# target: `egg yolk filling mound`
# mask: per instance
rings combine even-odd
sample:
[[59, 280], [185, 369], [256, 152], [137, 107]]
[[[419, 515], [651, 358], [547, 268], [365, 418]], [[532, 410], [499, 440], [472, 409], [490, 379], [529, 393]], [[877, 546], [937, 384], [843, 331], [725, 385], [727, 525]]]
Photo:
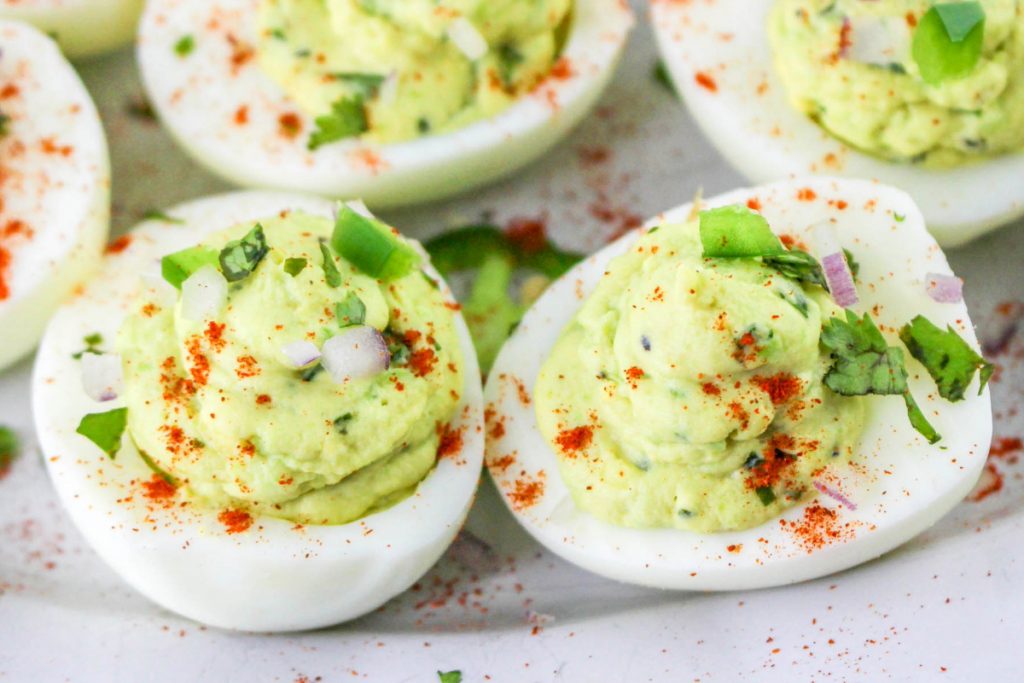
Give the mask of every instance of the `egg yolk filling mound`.
[[[232, 228], [208, 237], [200, 246], [169, 257], [171, 268], [192, 269], [206, 260], [222, 271], [227, 281], [227, 297], [206, 314], [195, 316], [189, 280], [176, 283], [180, 290], [173, 306], [151, 294], [142, 296], [120, 330], [116, 346], [123, 360], [127, 431], [148, 463], [170, 481], [183, 486], [193, 500], [213, 508], [238, 508], [308, 524], [344, 524], [409, 496], [434, 467], [441, 437], [457, 406], [462, 385], [462, 359], [453, 314], [434, 283], [415, 267], [369, 275], [332, 250], [332, 220], [294, 211]], [[380, 367], [339, 379], [330, 366], [329, 340], [357, 329], [380, 341]], [[296, 342], [307, 342], [311, 357], [295, 359]], [[355, 349], [357, 360], [367, 351]]]
[[561, 335], [536, 380], [535, 401], [539, 428], [557, 456], [561, 474], [579, 508], [606, 522], [625, 527], [668, 527], [707, 532], [754, 527], [815, 494], [813, 479], [825, 466], [848, 459], [865, 423], [865, 399], [835, 394], [822, 381], [833, 361], [820, 342], [825, 321], [842, 312], [823, 287], [798, 280], [755, 258], [705, 258], [697, 216], [685, 224], [662, 225], [641, 237], [629, 252], [613, 260], [599, 283]]
[[809, 116], [832, 135], [866, 153], [895, 162], [919, 163], [931, 167], [950, 167], [981, 158], [1024, 150], [1024, 6], [1016, 0], [984, 0], [936, 4], [926, 0], [778, 0], [767, 24], [777, 72], [794, 107]]
[[570, 20], [571, 0], [282, 0], [262, 0], [259, 11], [259, 58], [261, 66], [307, 114], [316, 118], [317, 129], [309, 139], [310, 149], [343, 138], [362, 136], [378, 142], [395, 142], [451, 131], [500, 112], [546, 77], [556, 62]]

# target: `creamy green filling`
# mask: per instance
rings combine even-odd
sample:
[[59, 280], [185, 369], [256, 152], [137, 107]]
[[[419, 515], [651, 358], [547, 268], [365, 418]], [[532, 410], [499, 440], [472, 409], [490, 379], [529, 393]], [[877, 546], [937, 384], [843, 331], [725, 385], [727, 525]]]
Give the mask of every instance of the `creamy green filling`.
[[816, 494], [812, 481], [825, 467], [847, 460], [864, 426], [866, 405], [863, 398], [838, 396], [822, 383], [833, 361], [819, 343], [823, 322], [841, 312], [821, 287], [788, 278], [775, 267], [750, 258], [704, 259], [697, 220], [685, 224], [662, 225], [609, 265], [607, 273], [562, 334], [538, 376], [535, 394], [539, 427], [558, 456], [560, 472], [579, 508], [611, 524], [630, 527], [671, 527], [707, 532], [754, 527]]
[[[304, 111], [318, 120], [310, 141], [311, 148], [359, 135], [380, 142], [392, 142], [451, 131], [500, 112], [545, 77], [557, 58], [563, 31], [570, 14], [571, 0], [290, 0], [262, 0], [259, 10], [260, 41], [258, 47], [260, 64]], [[487, 50], [480, 58], [470, 58], [451, 36], [454, 25], [467, 22], [486, 43]]]
[[[368, 276], [323, 247], [334, 226], [330, 220], [298, 212], [260, 221], [267, 249], [252, 244], [253, 224], [240, 225], [209, 237], [200, 247], [218, 253], [226, 274], [251, 268], [251, 272], [230, 284], [227, 301], [218, 314], [191, 321], [182, 314], [181, 294], [173, 307], [142, 296], [120, 331], [116, 346], [123, 359], [128, 433], [156, 468], [184, 486], [190, 498], [205, 507], [238, 508], [304, 523], [344, 524], [408, 495], [434, 466], [444, 425], [452, 418], [462, 387], [462, 361], [453, 316], [435, 287], [417, 270], [385, 283]], [[363, 323], [383, 332], [391, 348], [391, 368], [367, 378], [337, 383], [317, 366], [297, 370], [282, 349], [292, 342], [306, 340], [320, 347], [344, 327]]]
[[813, 119], [832, 135], [869, 154], [897, 162], [919, 163], [932, 167], [950, 167], [981, 158], [1016, 152], [1024, 148], [1024, 5], [1018, 0], [978, 0], [985, 22], [966, 43], [982, 33], [980, 54], [965, 73], [937, 81], [920, 50], [937, 49], [920, 35], [915, 45], [915, 33], [933, 3], [928, 0], [778, 0], [767, 24], [777, 72], [794, 107]]

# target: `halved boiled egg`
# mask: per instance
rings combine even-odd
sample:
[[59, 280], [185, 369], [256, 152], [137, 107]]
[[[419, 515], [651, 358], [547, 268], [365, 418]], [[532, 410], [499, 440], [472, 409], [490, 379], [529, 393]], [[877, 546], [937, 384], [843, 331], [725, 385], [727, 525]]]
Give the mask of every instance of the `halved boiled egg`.
[[67, 56], [72, 59], [88, 57], [108, 52], [131, 42], [136, 30], [138, 18], [142, 10], [144, 0], [7, 0], [0, 4], [0, 18], [14, 19], [29, 23], [53, 37]]
[[109, 227], [110, 170], [105, 138], [96, 109], [81, 81], [52, 40], [25, 23], [0, 20], [0, 257], [0, 327], [4, 329], [0, 353], [0, 370], [34, 348], [50, 315], [75, 286], [92, 273], [99, 262]]
[[[554, 145], [591, 109], [613, 72], [634, 19], [630, 8], [619, 0], [547, 0], [559, 25], [535, 27], [549, 20], [549, 11], [523, 12], [505, 4], [408, 2], [371, 5], [349, 1], [325, 4], [260, 0], [158, 0], [148, 3], [141, 22], [138, 55], [146, 88], [159, 116], [177, 140], [202, 164], [238, 185], [300, 190], [333, 197], [362, 198], [372, 207], [410, 204], [463, 192], [513, 172]], [[527, 37], [502, 33], [504, 20]]]
[[[717, 0], [713, 2], [652, 2], [651, 14], [664, 62], [695, 120], [727, 160], [754, 183], [814, 174], [873, 179], [907, 190], [921, 209], [930, 231], [943, 246], [957, 246], [1024, 215], [1024, 151], [1018, 146], [996, 152], [988, 149], [1019, 133], [1024, 20], [1016, 3], [993, 0], [968, 4], [975, 18], [981, 12], [984, 35], [975, 72], [937, 83], [931, 74], [921, 75], [918, 50], [933, 50], [937, 63], [950, 54], [947, 69], [963, 58], [952, 54], [968, 42], [919, 46], [914, 30], [945, 32], [937, 21], [923, 28], [930, 3], [825, 2], [796, 0]], [[871, 155], [861, 151], [867, 144], [877, 148]]]
[[[951, 343], [973, 369], [983, 366], [970, 320], [946, 261], [913, 201], [901, 191], [868, 181], [816, 178], [739, 190], [668, 211], [579, 264], [541, 296], [498, 356], [485, 388], [488, 439], [486, 465], [511, 512], [535, 538], [561, 557], [588, 570], [621, 581], [671, 589], [726, 590], [775, 586], [819, 577], [876, 558], [934, 524], [972, 489], [985, 463], [992, 427], [989, 393], [960, 378], [953, 403], [941, 398], [912, 338], [925, 328]], [[738, 250], [755, 249], [768, 238], [764, 259], [707, 258], [709, 243]], [[916, 398], [920, 411], [911, 425], [903, 396], [863, 395], [868, 387]], [[723, 232], [739, 220], [765, 230], [758, 239]], [[916, 323], [905, 348], [897, 332], [913, 319]], [[822, 254], [823, 277], [804, 249]], [[767, 226], [793, 248], [779, 249]], [[841, 274], [857, 271], [855, 291]]]
[[[474, 497], [483, 457], [481, 388], [473, 346], [451, 293], [429, 265], [385, 282], [358, 271], [316, 236], [332, 222], [332, 204], [319, 198], [263, 192], [240, 192], [185, 203], [129, 232], [119, 250], [108, 255], [98, 276], [54, 316], [38, 355], [33, 380], [33, 408], [42, 451], [62, 503], [94, 550], [132, 586], [161, 606], [201, 622], [229, 629], [272, 631], [307, 629], [341, 622], [369, 612], [407, 588], [435, 562], [458, 532]], [[354, 249], [391, 235], [353, 217], [364, 238]], [[401, 331], [429, 305], [447, 315]], [[223, 246], [220, 257], [204, 258], [210, 239]], [[237, 242], [217, 233], [232, 226], [241, 228]], [[443, 405], [448, 422], [434, 424], [438, 405]], [[415, 254], [406, 243], [392, 253]], [[322, 305], [323, 297], [338, 299], [335, 306]]]

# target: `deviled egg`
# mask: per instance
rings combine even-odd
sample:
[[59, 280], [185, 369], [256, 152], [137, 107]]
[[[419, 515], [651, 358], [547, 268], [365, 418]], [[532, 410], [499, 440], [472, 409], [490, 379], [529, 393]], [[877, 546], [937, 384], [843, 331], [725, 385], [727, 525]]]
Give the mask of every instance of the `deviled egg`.
[[53, 37], [67, 56], [72, 59], [83, 58], [105, 53], [128, 44], [134, 37], [144, 0], [6, 0], [0, 3], [0, 18], [14, 19], [29, 23]]
[[700, 3], [654, 2], [650, 10], [666, 66], [695, 119], [724, 156], [754, 183], [812, 174], [870, 178], [907, 190], [921, 208], [930, 231], [943, 246], [956, 246], [1024, 215], [1024, 71], [1024, 10], [1016, 0], [982, 0], [958, 3], [934, 3], [929, 0], [722, 0]]
[[159, 605], [198, 621], [232, 630], [280, 631], [313, 628], [341, 622], [369, 612], [409, 586], [435, 562], [459, 530], [474, 496], [483, 456], [481, 391], [472, 343], [450, 292], [413, 244], [383, 224], [342, 204], [334, 220], [329, 201], [302, 196], [252, 192], [222, 195], [177, 206], [127, 234], [127, 244], [104, 261], [102, 273], [55, 315], [41, 346], [34, 374], [33, 405], [40, 442], [55, 486], [70, 515], [97, 553], [129, 583]]
[[25, 23], [0, 20], [0, 235], [0, 326], [3, 330], [3, 341], [0, 345], [0, 370], [33, 349], [42, 333], [49, 316], [83, 279], [89, 276], [100, 261], [109, 226], [110, 171], [105, 137], [94, 105], [76, 73], [52, 40]]
[[301, 0], [154, 0], [148, 4], [141, 23], [138, 51], [144, 82], [156, 110], [173, 135], [199, 162], [239, 185], [303, 190], [333, 197], [361, 197], [372, 206], [407, 204], [459, 193], [508, 174], [550, 148], [588, 112], [611, 77], [634, 19], [628, 6], [618, 0], [541, 0], [533, 2], [398, 0], [370, 3], [348, 0], [326, 3]]
[[667, 212], [578, 265], [540, 297], [498, 356], [485, 389], [488, 469], [513, 514], [540, 542], [569, 561], [613, 579], [664, 588], [728, 590], [780, 585], [822, 576], [877, 557], [932, 525], [969, 492], [984, 467], [993, 428], [987, 382], [993, 368], [980, 355], [959, 285], [912, 200], [901, 191], [867, 181], [816, 178], [736, 191]]

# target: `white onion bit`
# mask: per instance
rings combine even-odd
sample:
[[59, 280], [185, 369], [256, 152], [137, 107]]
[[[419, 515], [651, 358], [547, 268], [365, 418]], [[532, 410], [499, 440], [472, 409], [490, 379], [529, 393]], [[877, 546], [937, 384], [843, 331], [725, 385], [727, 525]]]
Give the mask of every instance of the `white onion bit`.
[[397, 70], [391, 70], [381, 85], [377, 95], [379, 102], [386, 105], [392, 103], [398, 95], [399, 77]]
[[849, 45], [841, 51], [841, 56], [856, 62], [878, 66], [887, 66], [891, 64], [901, 64], [906, 58], [910, 42], [910, 31], [903, 17], [860, 16], [846, 19]]
[[469, 20], [464, 17], [459, 17], [452, 22], [448, 28], [448, 36], [458, 49], [471, 61], [475, 61], [483, 57], [488, 51], [488, 45], [485, 38]]
[[355, 326], [344, 329], [337, 335], [327, 340], [322, 349], [322, 364], [331, 376], [334, 382], [340, 384], [373, 376], [390, 368], [390, 354], [385, 340], [379, 331], [369, 326]]
[[181, 288], [181, 313], [184, 318], [191, 321], [202, 321], [217, 314], [223, 307], [227, 300], [228, 284], [225, 278], [215, 267], [208, 265], [199, 269], [184, 281]]
[[105, 402], [117, 399], [123, 388], [123, 374], [121, 356], [114, 354], [102, 354], [84, 353], [81, 357], [81, 375], [83, 391], [93, 400], [99, 402]]
[[960, 303], [963, 299], [963, 280], [953, 275], [947, 275], [935, 273], [928, 273], [926, 276], [926, 290], [930, 298], [939, 303]]
[[311, 341], [300, 340], [284, 345], [281, 349], [282, 353], [286, 356], [291, 367], [298, 369], [304, 368], [312, 364], [321, 358], [321, 352]]

